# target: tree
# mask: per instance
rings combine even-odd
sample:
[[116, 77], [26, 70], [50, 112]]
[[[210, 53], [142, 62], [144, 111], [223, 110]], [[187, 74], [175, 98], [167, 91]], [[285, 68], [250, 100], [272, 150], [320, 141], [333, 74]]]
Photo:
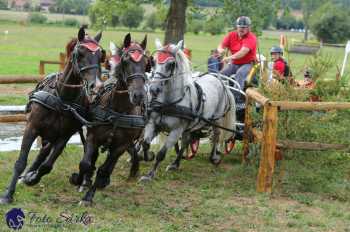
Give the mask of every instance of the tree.
[[350, 17], [347, 13], [347, 11], [335, 5], [330, 3], [326, 3], [319, 8], [314, 14], [311, 19], [311, 26], [312, 32], [316, 35], [318, 39], [325, 42], [334, 43], [338, 43], [345, 42], [350, 36], [350, 27], [349, 20], [350, 22]]
[[187, 0], [171, 0], [170, 7], [167, 15], [166, 22], [166, 28], [164, 44], [172, 43], [176, 43], [179, 41], [184, 39], [184, 36], [186, 24], [186, 18]]
[[312, 13], [326, 0], [301, 0], [302, 9], [304, 26], [305, 31], [304, 34], [304, 40], [307, 41], [308, 39], [308, 35], [310, 20], [311, 15], [312, 17]]
[[[96, 1], [89, 9], [89, 16], [90, 20], [94, 26], [101, 29], [102, 28], [107, 24], [108, 25], [114, 25], [116, 24], [114, 23], [119, 22], [119, 18], [122, 14], [123, 15], [124, 10], [128, 7], [128, 4], [135, 4], [139, 2], [135, 0], [97, 0]], [[118, 18], [118, 19], [116, 22], [116, 18]]]
[[0, 9], [7, 9], [7, 1], [5, 0], [0, 0]]
[[225, 0], [224, 11], [228, 17], [231, 22], [231, 25], [233, 25], [236, 19], [240, 16], [247, 16], [251, 18], [252, 22], [252, 29], [255, 33], [260, 34], [263, 28], [267, 28], [272, 22], [273, 19], [276, 18], [278, 8], [279, 0], [243, 0], [245, 1], [239, 0]]
[[144, 10], [141, 6], [134, 4], [128, 4], [127, 8], [124, 11], [121, 17], [121, 21], [123, 25], [130, 28], [137, 28], [143, 19], [144, 14]]

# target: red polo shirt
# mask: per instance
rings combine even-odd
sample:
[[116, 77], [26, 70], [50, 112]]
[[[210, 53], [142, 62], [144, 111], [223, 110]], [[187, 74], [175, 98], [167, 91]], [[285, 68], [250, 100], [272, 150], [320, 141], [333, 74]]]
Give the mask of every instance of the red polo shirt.
[[274, 62], [273, 69], [274, 70], [280, 74], [280, 75], [284, 76], [285, 68], [285, 63], [283, 59], [281, 58], [278, 59]]
[[232, 61], [233, 64], [246, 64], [252, 62], [256, 60], [256, 45], [257, 41], [256, 37], [252, 32], [248, 32], [243, 38], [240, 38], [237, 32], [238, 31], [232, 31], [225, 36], [221, 44], [223, 48], [227, 48], [232, 52], [230, 53], [234, 54], [239, 51], [242, 47], [246, 47], [250, 49], [250, 51], [243, 57], [239, 59], [233, 60]]

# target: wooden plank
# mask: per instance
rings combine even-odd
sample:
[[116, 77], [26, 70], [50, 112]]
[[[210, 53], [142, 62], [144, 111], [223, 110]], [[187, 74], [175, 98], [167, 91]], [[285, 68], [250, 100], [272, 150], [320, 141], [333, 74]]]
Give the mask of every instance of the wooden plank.
[[264, 136], [261, 147], [260, 163], [257, 180], [257, 192], [267, 192], [271, 193], [272, 191], [273, 176], [275, 164], [275, 155], [277, 139], [277, 129], [278, 111], [276, 106], [270, 106], [268, 105], [264, 107], [263, 124], [264, 122], [263, 131]]
[[16, 114], [14, 115], [0, 115], [0, 122], [2, 123], [15, 122], [19, 122], [26, 121], [26, 119], [25, 114]]
[[261, 142], [263, 139], [263, 135], [262, 131], [259, 130], [255, 128], [252, 128], [251, 132], [253, 136], [253, 142], [256, 143]]
[[61, 52], [60, 54], [59, 52], [59, 57], [60, 67], [60, 71], [63, 71], [64, 69], [66, 57], [66, 54]]
[[246, 97], [246, 102], [244, 127], [243, 142], [243, 148], [242, 159], [242, 163], [246, 163], [247, 162], [247, 158], [249, 154], [249, 149], [250, 135], [249, 131], [250, 132], [252, 128], [252, 101], [250, 97], [248, 97], [250, 96]]
[[279, 101], [270, 101], [271, 106], [275, 106], [279, 107], [279, 110], [304, 110], [308, 111], [319, 110], [341, 110], [350, 109], [350, 102], [299, 102]]
[[344, 150], [342, 151], [350, 150], [350, 145], [344, 144], [330, 144], [314, 142], [303, 142], [288, 140], [279, 140], [277, 146], [282, 148], [289, 149], [309, 150], [319, 151], [332, 150]]
[[44, 63], [45, 62], [41, 61], [39, 63], [39, 75], [44, 76], [45, 74], [45, 68]]
[[255, 88], [249, 88], [246, 90], [246, 94], [257, 102], [261, 104], [263, 106], [264, 106], [269, 103], [270, 100], [257, 91], [257, 89]]
[[36, 83], [42, 80], [44, 78], [40, 76], [13, 76], [3, 75], [1, 76], [0, 77], [0, 84], [6, 84], [23, 83]]

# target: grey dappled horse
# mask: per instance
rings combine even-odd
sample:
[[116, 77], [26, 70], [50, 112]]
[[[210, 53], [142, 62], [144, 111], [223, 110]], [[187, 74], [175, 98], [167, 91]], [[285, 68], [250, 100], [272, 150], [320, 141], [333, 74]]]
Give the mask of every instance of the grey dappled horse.
[[[149, 118], [144, 131], [144, 140], [142, 145], [146, 161], [147, 160], [150, 144], [155, 136], [164, 131], [168, 133], [165, 143], [157, 154], [155, 164], [149, 173], [139, 180], [144, 181], [151, 180], [155, 175], [155, 173], [160, 163], [165, 157], [167, 150], [175, 145], [175, 144], [181, 137], [181, 149], [175, 161], [167, 167], [167, 170], [173, 170], [178, 169], [183, 152], [188, 146], [191, 141], [191, 137], [190, 133], [205, 128], [212, 127], [213, 133], [210, 160], [213, 164], [217, 164], [221, 161], [221, 157], [217, 152], [218, 145], [234, 136], [236, 117], [235, 101], [231, 91], [224, 85], [222, 81], [215, 76], [210, 74], [206, 74], [195, 80], [192, 77], [189, 62], [182, 50], [183, 42], [181, 41], [176, 45], [171, 44], [163, 47], [158, 39], [156, 42], [156, 47], [154, 75], [150, 85], [150, 91], [151, 97]], [[216, 126], [227, 128], [227, 130], [221, 130]]]

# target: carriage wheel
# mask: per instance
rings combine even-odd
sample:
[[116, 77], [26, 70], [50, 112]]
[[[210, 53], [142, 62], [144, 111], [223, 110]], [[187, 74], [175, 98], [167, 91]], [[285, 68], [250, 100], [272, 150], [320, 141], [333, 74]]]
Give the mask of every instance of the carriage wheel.
[[231, 138], [226, 142], [225, 143], [225, 150], [224, 154], [226, 155], [230, 153], [233, 149], [235, 146], [235, 140], [236, 142], [235, 138]]

